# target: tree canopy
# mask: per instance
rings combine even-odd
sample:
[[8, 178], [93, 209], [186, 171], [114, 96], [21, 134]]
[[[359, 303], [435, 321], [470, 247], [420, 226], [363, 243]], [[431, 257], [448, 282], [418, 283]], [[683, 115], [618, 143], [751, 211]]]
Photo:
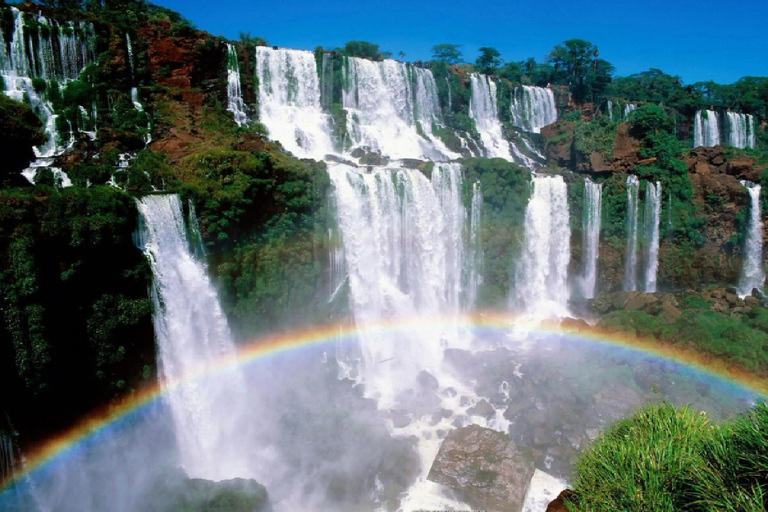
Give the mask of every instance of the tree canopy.
[[462, 60], [462, 53], [459, 49], [462, 45], [443, 43], [445, 44], [439, 44], [432, 47], [433, 60], [452, 65], [460, 63]]
[[500, 57], [500, 53], [497, 49], [490, 47], [482, 47], [478, 49], [482, 53], [476, 60], [476, 65], [480, 70], [482, 72], [488, 74], [493, 74], [499, 67], [503, 61]]

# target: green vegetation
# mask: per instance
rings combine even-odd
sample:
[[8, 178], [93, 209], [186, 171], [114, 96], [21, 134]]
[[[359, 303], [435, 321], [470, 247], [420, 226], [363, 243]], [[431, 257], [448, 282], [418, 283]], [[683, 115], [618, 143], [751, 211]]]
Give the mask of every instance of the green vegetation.
[[571, 39], [554, 47], [547, 59], [555, 68], [555, 77], [569, 85], [576, 101], [596, 101], [601, 98], [611, 80], [614, 68], [608, 61], [599, 58], [598, 47], [586, 41], [579, 39]]
[[481, 54], [476, 60], [475, 63], [478, 69], [483, 73], [491, 75], [495, 73], [503, 61], [500, 57], [500, 52], [494, 48], [490, 47], [481, 47], [479, 50]]
[[20, 171], [27, 167], [34, 158], [33, 147], [44, 143], [48, 139], [42, 129], [42, 123], [27, 105], [13, 100], [0, 93], [0, 130], [4, 134], [0, 139], [0, 151], [4, 156], [4, 161], [0, 175], [0, 182], [5, 182], [18, 175]]
[[613, 425], [580, 457], [574, 491], [568, 499], [569, 509], [584, 512], [613, 510], [634, 511], [744, 512], [765, 510], [768, 489], [768, 407], [760, 403], [751, 411], [730, 422], [719, 425], [711, 424], [705, 415], [686, 408], [678, 410], [666, 403], [648, 406], [634, 415]]
[[442, 62], [451, 65], [459, 64], [462, 60], [462, 53], [459, 49], [462, 45], [444, 43], [432, 47], [433, 61], [438, 62]]

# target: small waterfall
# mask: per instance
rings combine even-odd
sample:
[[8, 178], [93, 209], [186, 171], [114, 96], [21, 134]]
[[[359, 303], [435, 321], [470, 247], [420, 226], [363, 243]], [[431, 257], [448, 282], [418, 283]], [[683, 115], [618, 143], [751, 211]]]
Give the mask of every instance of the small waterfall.
[[238, 443], [240, 427], [235, 423], [243, 409], [244, 381], [238, 369], [233, 368], [207, 375], [219, 360], [235, 355], [236, 349], [215, 289], [206, 272], [205, 265], [193, 256], [180, 201], [177, 195], [153, 195], [136, 200], [141, 217], [138, 244], [149, 258], [153, 273], [152, 297], [154, 302], [154, 322], [158, 354], [158, 369], [174, 421], [181, 463], [189, 476], [217, 480], [248, 475], [244, 447]]
[[747, 189], [750, 196], [750, 214], [747, 235], [744, 247], [741, 276], [738, 284], [739, 294], [743, 297], [751, 294], [754, 287], [762, 292], [764, 290], [765, 278], [763, 255], [763, 224], [760, 201], [761, 185], [742, 180], [741, 182]]
[[[397, 167], [376, 168], [370, 173], [362, 173], [356, 167], [332, 163], [329, 167], [350, 287], [351, 311], [356, 325], [361, 328], [394, 317], [457, 313], [460, 309], [464, 257], [465, 209], [461, 198], [462, 182], [459, 164], [436, 165], [430, 181], [420, 172]], [[364, 334], [360, 342], [363, 358], [362, 376], [367, 395], [378, 398], [380, 409], [389, 407], [399, 391], [412, 385], [417, 374], [423, 370], [434, 371], [442, 359], [442, 342], [447, 334], [438, 332], [426, 337], [423, 333], [393, 338], [377, 332]]]
[[584, 213], [582, 226], [583, 236], [583, 261], [582, 292], [584, 298], [594, 298], [597, 272], [597, 266], [599, 254], [599, 243], [601, 220], [602, 192], [602, 184], [595, 183], [586, 178], [584, 182]]
[[233, 114], [235, 122], [240, 126], [248, 122], [245, 105], [242, 94], [241, 81], [238, 58], [236, 49], [233, 44], [227, 43], [227, 91], [228, 105], [227, 110]]
[[127, 31], [125, 35], [127, 52], [128, 62], [131, 78], [131, 84], [134, 85], [136, 84], [135, 70], [134, 57], [131, 38], [130, 33]]
[[0, 485], [12, 480], [15, 474], [16, 460], [13, 439], [8, 435], [0, 431]]
[[754, 117], [749, 114], [736, 113], [727, 111], [726, 116], [728, 127], [728, 143], [731, 147], [742, 148], [754, 148], [755, 142], [755, 130]]
[[[441, 123], [440, 110], [435, 82], [430, 70], [415, 68], [405, 63], [392, 60], [377, 62], [352, 57], [345, 59], [344, 74], [343, 106], [347, 111], [347, 124], [353, 147], [369, 148], [392, 158], [426, 158], [436, 160], [452, 159], [458, 156], [449, 151], [438, 139], [432, 136], [432, 125]], [[417, 125], [418, 121], [421, 127], [421, 134]]]
[[526, 210], [525, 221], [525, 242], [516, 275], [515, 289], [518, 307], [531, 314], [547, 316], [566, 316], [568, 312], [569, 289], [568, 282], [568, 267], [570, 260], [570, 226], [567, 185], [561, 176], [533, 176], [533, 192]]
[[541, 128], [557, 121], [557, 111], [553, 91], [548, 88], [536, 87], [524, 85], [525, 86], [515, 88], [513, 95], [510, 109], [512, 117], [512, 124], [526, 131], [536, 133], [540, 133]]
[[652, 293], [656, 291], [656, 285], [658, 266], [658, 258], [660, 239], [660, 221], [662, 196], [661, 183], [657, 181], [655, 184], [651, 182], [647, 182], [644, 219], [644, 227], [646, 243], [644, 292], [648, 293]]
[[323, 52], [321, 73], [322, 78], [320, 82], [321, 86], [321, 101], [322, 107], [325, 112], [331, 112], [333, 101], [334, 84], [333, 55], [328, 52]]
[[637, 243], [639, 206], [638, 201], [639, 181], [636, 175], [629, 175], [626, 182], [627, 194], [627, 237], [625, 257], [625, 265], [623, 287], [624, 291], [632, 291], [637, 290]]
[[256, 72], [259, 84], [259, 97], [260, 119], [269, 131], [271, 139], [278, 141], [289, 151], [298, 157], [321, 159], [327, 154], [334, 152], [329, 118], [321, 109], [321, 95], [316, 60], [313, 52], [256, 46]]
[[607, 100], [607, 108], [610, 121], [613, 121], [614, 117], [613, 116], [613, 103], [611, 100]]
[[717, 112], [710, 110], [700, 110], [695, 113], [694, 128], [694, 147], [713, 147], [721, 144], [721, 139]]
[[481, 233], [483, 199], [481, 186], [480, 182], [473, 183], [472, 192], [470, 216], [470, 230], [468, 247], [467, 266], [467, 296], [465, 309], [471, 310], [477, 306], [477, 294], [479, 286], [482, 282], [483, 253]]
[[484, 74], [472, 73], [470, 77], [471, 82], [470, 115], [475, 121], [477, 130], [480, 134], [481, 140], [485, 148], [487, 157], [498, 157], [511, 160], [509, 143], [503, 137], [501, 123], [498, 116], [496, 89], [496, 83]]
[[628, 103], [624, 105], [623, 116], [623, 120], [628, 120], [629, 116], [632, 111], [636, 110], [637, 106], [636, 104], [632, 103]]

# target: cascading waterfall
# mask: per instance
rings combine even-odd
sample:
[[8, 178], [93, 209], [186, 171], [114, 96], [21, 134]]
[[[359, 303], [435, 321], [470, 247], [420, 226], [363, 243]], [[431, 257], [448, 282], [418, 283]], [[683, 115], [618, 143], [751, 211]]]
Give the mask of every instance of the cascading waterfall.
[[743, 180], [740, 182], [746, 187], [750, 197], [750, 214], [747, 235], [744, 247], [744, 255], [739, 283], [739, 294], [743, 297], [751, 294], [755, 288], [762, 292], [765, 284], [765, 274], [763, 256], [763, 224], [760, 201], [761, 185]]
[[727, 112], [726, 118], [728, 123], [728, 143], [731, 147], [742, 148], [754, 148], [755, 140], [755, 129], [754, 118], [752, 115], [732, 112]]
[[470, 310], [476, 306], [478, 288], [482, 281], [483, 253], [481, 234], [482, 214], [483, 198], [481, 184], [478, 182], [473, 183], [472, 192], [470, 216], [470, 230], [468, 247], [467, 266], [467, 296], [465, 309]]
[[660, 223], [661, 211], [662, 191], [661, 183], [657, 181], [655, 184], [649, 181], [647, 184], [645, 202], [644, 227], [646, 244], [644, 282], [644, 291], [647, 293], [652, 293], [656, 291], [656, 286], [658, 266], [658, 259], [660, 239]]
[[472, 73], [470, 77], [471, 83], [470, 116], [474, 119], [483, 144], [485, 148], [487, 157], [498, 157], [511, 160], [509, 143], [504, 138], [502, 132], [502, 126], [498, 116], [496, 89], [496, 83], [484, 74]]
[[[462, 274], [464, 258], [465, 209], [461, 199], [462, 181], [460, 166], [456, 164], [436, 165], [430, 181], [421, 172], [399, 168], [376, 168], [370, 173], [362, 173], [357, 168], [333, 163], [329, 168], [342, 238], [351, 295], [351, 310], [357, 327], [374, 324], [390, 317], [443, 314], [459, 311], [462, 289]], [[410, 387], [420, 370], [437, 368], [442, 357], [439, 333], [435, 339], [423, 339], [422, 335], [393, 338], [373, 332], [360, 341], [363, 354], [363, 381], [370, 396], [377, 397], [381, 408], [387, 408], [393, 401], [401, 386]]]
[[718, 122], [718, 116], [717, 112], [710, 110], [700, 110], [695, 113], [694, 128], [694, 147], [713, 147], [719, 145], [721, 142], [720, 130]]
[[205, 374], [219, 358], [235, 355], [235, 346], [216, 292], [206, 272], [205, 265], [192, 255], [180, 201], [177, 195], [152, 195], [137, 200], [140, 217], [138, 244], [150, 260], [154, 278], [151, 293], [154, 304], [153, 317], [157, 343], [159, 372], [174, 421], [181, 463], [189, 476], [217, 480], [249, 475], [243, 448], [238, 442], [243, 427], [237, 423], [244, 406], [244, 380], [238, 368], [230, 368], [211, 375]]
[[334, 152], [329, 115], [322, 111], [320, 88], [315, 57], [313, 52], [256, 46], [256, 72], [259, 83], [259, 98], [260, 120], [267, 128], [272, 139], [278, 141], [289, 151], [298, 157], [306, 158], [323, 159], [326, 155]]
[[227, 43], [227, 79], [228, 77], [227, 91], [228, 105], [227, 110], [233, 114], [235, 122], [240, 126], [248, 122], [248, 118], [242, 94], [240, 73], [237, 52], [233, 44]]
[[0, 31], [0, 74], [5, 84], [4, 94], [18, 101], [26, 101], [42, 120], [49, 140], [42, 146], [35, 149], [38, 157], [52, 157], [63, 149], [60, 144], [56, 127], [56, 118], [51, 105], [44, 95], [34, 90], [32, 78], [41, 78], [47, 81], [55, 81], [61, 86], [69, 80], [77, 79], [80, 73], [87, 65], [95, 60], [95, 53], [91, 41], [95, 31], [90, 23], [72, 22], [63, 25], [39, 15], [32, 15], [36, 25], [34, 29], [24, 26], [24, 13], [14, 7], [10, 7], [14, 20], [14, 26], [10, 40], [6, 42], [4, 31]]
[[[347, 128], [353, 148], [368, 148], [393, 158], [426, 158], [434, 160], [444, 160], [457, 157], [432, 135], [432, 124], [440, 124], [440, 107], [438, 102], [437, 89], [431, 71], [414, 67], [408, 64], [388, 59], [380, 62], [351, 57], [345, 59], [344, 72], [343, 106], [347, 112]], [[420, 135], [417, 121], [422, 129]]]
[[584, 298], [594, 298], [597, 272], [597, 266], [599, 254], [599, 243], [601, 220], [602, 192], [602, 184], [593, 182], [587, 178], [584, 182], [584, 214], [582, 227], [583, 233], [583, 258], [582, 293]]
[[639, 206], [638, 201], [639, 181], [636, 175], [629, 175], [626, 182], [627, 194], [627, 237], [625, 257], [625, 263], [623, 287], [624, 291], [633, 291], [637, 290], [637, 247]]
[[626, 120], [628, 119], [631, 112], [637, 109], [637, 105], [633, 103], [628, 103], [624, 106], [623, 115], [623, 119]]
[[553, 91], [549, 88], [537, 87], [525, 85], [521, 87], [516, 87], [514, 91], [510, 108], [512, 117], [512, 124], [526, 131], [536, 133], [540, 133], [541, 128], [557, 121], [557, 111]]
[[570, 260], [570, 226], [567, 185], [561, 176], [542, 176], [533, 177], [533, 191], [526, 210], [525, 221], [525, 242], [516, 274], [515, 291], [518, 307], [531, 314], [549, 316], [566, 316], [568, 312], [569, 289], [568, 282], [568, 267]]

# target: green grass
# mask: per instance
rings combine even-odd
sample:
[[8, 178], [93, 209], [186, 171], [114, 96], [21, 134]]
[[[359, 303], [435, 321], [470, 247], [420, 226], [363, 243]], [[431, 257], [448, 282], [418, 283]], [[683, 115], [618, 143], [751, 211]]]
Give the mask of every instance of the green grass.
[[574, 492], [569, 504], [570, 509], [582, 512], [599, 511], [637, 511], [660, 512], [684, 511], [707, 512], [724, 511], [728, 512], [765, 510], [768, 493], [768, 407], [764, 404], [728, 423], [717, 425], [711, 423], [703, 413], [698, 413], [687, 407], [678, 410], [668, 403], [650, 405], [629, 418], [614, 424], [581, 457], [578, 463]]

